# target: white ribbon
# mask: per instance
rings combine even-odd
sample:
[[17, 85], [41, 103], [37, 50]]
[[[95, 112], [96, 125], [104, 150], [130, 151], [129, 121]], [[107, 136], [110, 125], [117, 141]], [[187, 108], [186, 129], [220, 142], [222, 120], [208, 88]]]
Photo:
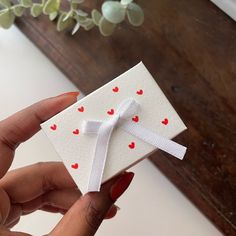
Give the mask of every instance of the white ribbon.
[[82, 125], [82, 132], [88, 134], [98, 134], [94, 155], [90, 177], [88, 187], [88, 192], [99, 191], [100, 189], [104, 169], [111, 135], [113, 130], [117, 126], [132, 135], [137, 137], [145, 142], [150, 144], [182, 160], [186, 152], [186, 147], [183, 146], [173, 141], [163, 137], [143, 127], [136, 123], [132, 122], [127, 119], [138, 113], [139, 104], [132, 98], [128, 98], [121, 102], [116, 112], [112, 118], [106, 121], [84, 121]]

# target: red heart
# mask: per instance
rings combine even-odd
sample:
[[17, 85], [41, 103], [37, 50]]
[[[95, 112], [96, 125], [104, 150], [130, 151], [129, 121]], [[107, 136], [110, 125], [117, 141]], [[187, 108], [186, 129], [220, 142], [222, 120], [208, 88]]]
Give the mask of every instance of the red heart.
[[79, 166], [78, 163], [75, 163], [70, 166], [74, 169], [78, 169]]
[[113, 115], [114, 113], [114, 109], [109, 109], [111, 110], [107, 111], [108, 116], [109, 115]]
[[143, 94], [143, 90], [141, 89], [136, 92], [138, 95], [142, 95]]
[[78, 108], [79, 113], [80, 112], [84, 112], [84, 107], [82, 106]]
[[75, 129], [73, 132], [73, 134], [78, 135], [79, 133], [79, 129]]
[[119, 88], [117, 86], [112, 89], [114, 91], [112, 92], [116, 92], [115, 93], [119, 91]]
[[56, 124], [52, 124], [54, 125], [50, 126], [51, 130], [55, 131], [57, 129], [57, 125]]
[[135, 144], [136, 143], [132, 142], [128, 145], [130, 149], [134, 149], [135, 148]]
[[167, 125], [169, 121], [168, 120], [166, 117], [165, 119], [161, 121], [163, 123], [161, 124]]
[[135, 122], [138, 122], [139, 121], [139, 117], [137, 116], [135, 116], [131, 119]]

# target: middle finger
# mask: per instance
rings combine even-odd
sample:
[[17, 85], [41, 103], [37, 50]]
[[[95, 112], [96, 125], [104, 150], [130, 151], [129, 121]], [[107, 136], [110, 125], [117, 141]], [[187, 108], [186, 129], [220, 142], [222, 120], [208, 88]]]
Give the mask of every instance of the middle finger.
[[0, 186], [6, 191], [10, 198], [13, 203], [22, 203], [30, 201], [38, 197], [51, 190], [55, 189], [76, 188], [76, 186], [74, 182], [64, 166], [61, 162], [47, 162], [45, 163], [40, 163], [21, 168], [8, 172], [0, 181]]
[[61, 190], [53, 190], [34, 199], [30, 201], [23, 203], [12, 204], [11, 207], [8, 217], [4, 224], [7, 225], [19, 218], [23, 215], [26, 215], [31, 213], [37, 210], [45, 210], [45, 208], [50, 208], [54, 210], [54, 212], [66, 212], [78, 199], [81, 195], [80, 191], [77, 189], [63, 189]]

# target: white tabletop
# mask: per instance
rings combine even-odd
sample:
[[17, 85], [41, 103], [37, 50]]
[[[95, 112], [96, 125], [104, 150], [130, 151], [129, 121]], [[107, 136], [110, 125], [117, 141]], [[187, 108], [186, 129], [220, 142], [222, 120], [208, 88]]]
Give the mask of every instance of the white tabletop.
[[[152, 236], [168, 236], [172, 235], [179, 236], [217, 236], [222, 235], [192, 204], [173, 184], [169, 182], [163, 174], [149, 161], [146, 160], [131, 169], [137, 174], [131, 186], [121, 199], [117, 203], [121, 209], [113, 220], [106, 220], [96, 234], [98, 236], [111, 236], [130, 235], [141, 236], [145, 235]], [[15, 27], [7, 31], [0, 29], [0, 120], [21, 109], [41, 99], [62, 93], [68, 91], [75, 91], [76, 87]], [[12, 169], [33, 163], [52, 160], [60, 160], [44, 134], [40, 132], [29, 141], [21, 145], [16, 153], [16, 157], [12, 165]], [[30, 233], [34, 235], [41, 235], [49, 232], [60, 218], [60, 214], [52, 214], [39, 211], [29, 216], [23, 216], [19, 224], [13, 229]]]
[[222, 10], [227, 14], [233, 19], [236, 21], [236, 0], [210, 0], [214, 3]]

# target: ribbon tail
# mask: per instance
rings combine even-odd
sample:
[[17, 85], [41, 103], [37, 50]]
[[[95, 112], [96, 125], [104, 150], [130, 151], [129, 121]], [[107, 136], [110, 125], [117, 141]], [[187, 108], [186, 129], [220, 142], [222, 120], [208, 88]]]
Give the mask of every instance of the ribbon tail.
[[114, 124], [109, 122], [105, 122], [101, 124], [101, 125], [98, 132], [97, 143], [96, 141], [95, 152], [93, 161], [88, 186], [88, 192], [95, 192], [100, 191], [100, 187], [102, 182], [102, 179], [106, 161], [108, 149], [109, 145], [110, 137], [114, 128]]
[[139, 125], [129, 121], [125, 121], [120, 127], [121, 128], [125, 131], [133, 135], [147, 143], [148, 143], [156, 147], [161, 150], [166, 152], [172, 155], [181, 160], [182, 160], [186, 152], [187, 148], [171, 140], [158, 135], [150, 130], [147, 129]]
[[[156, 147], [161, 150], [166, 152], [172, 155], [181, 160], [182, 160], [186, 152], [187, 148], [173, 141], [158, 135], [155, 133], [139, 125], [132, 122], [127, 121], [123, 121], [120, 126], [120, 128], [129, 133], [137, 137], [145, 142], [150, 144]], [[102, 124], [102, 122], [98, 121], [87, 121], [84, 125], [84, 129], [86, 133], [92, 133], [97, 134]]]

